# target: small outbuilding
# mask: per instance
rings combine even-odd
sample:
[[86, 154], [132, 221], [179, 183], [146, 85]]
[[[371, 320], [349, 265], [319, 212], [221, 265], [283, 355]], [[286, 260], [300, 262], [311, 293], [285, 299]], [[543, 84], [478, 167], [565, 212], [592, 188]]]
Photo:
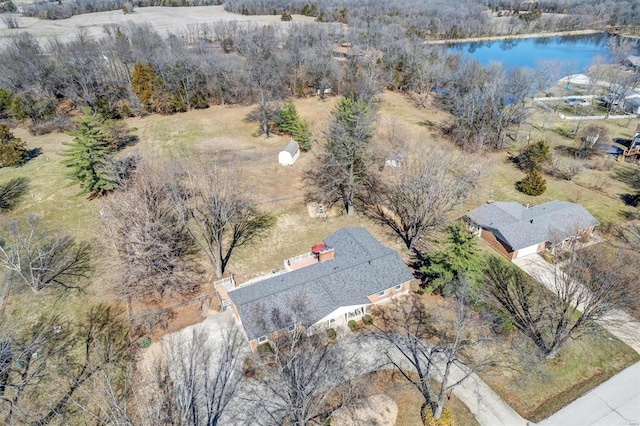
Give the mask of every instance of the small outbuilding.
[[293, 165], [299, 156], [300, 152], [299, 144], [292, 139], [280, 150], [278, 157], [279, 164], [284, 165]]

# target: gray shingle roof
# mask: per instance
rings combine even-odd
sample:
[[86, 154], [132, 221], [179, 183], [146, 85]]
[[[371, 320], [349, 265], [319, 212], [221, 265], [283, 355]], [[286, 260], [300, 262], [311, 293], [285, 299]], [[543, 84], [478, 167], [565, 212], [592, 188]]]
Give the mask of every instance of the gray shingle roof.
[[568, 237], [576, 235], [577, 231], [600, 224], [585, 208], [579, 204], [562, 201], [554, 201], [528, 208], [514, 202], [496, 202], [485, 204], [467, 213], [466, 217], [482, 227], [491, 231], [495, 236], [515, 250], [522, 249], [545, 241], [561, 241]]
[[[335, 250], [335, 258], [270, 278], [251, 285], [230, 291], [229, 296], [236, 306], [247, 336], [251, 340], [282, 328], [281, 322], [284, 317], [284, 326], [296, 322], [308, 327], [342, 306], [362, 305], [369, 303], [368, 296], [410, 280], [414, 277], [395, 251], [383, 246], [363, 228], [343, 228], [325, 238], [324, 243]], [[273, 318], [277, 314], [280, 318]]]
[[292, 139], [287, 142], [287, 144], [282, 148], [281, 152], [287, 152], [293, 156], [298, 152], [299, 148], [299, 144], [294, 140]]

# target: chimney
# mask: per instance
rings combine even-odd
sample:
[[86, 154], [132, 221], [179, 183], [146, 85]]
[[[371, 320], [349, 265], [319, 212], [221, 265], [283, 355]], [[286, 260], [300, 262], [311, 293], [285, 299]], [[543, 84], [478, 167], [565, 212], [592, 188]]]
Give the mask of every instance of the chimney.
[[333, 259], [335, 254], [335, 250], [326, 246], [325, 244], [319, 243], [321, 244], [316, 244], [312, 246], [311, 250], [316, 256], [319, 262], [323, 262], [330, 259]]
[[319, 262], [321, 263], [327, 260], [334, 259], [335, 257], [335, 249], [333, 248], [326, 247], [324, 250], [319, 253]]

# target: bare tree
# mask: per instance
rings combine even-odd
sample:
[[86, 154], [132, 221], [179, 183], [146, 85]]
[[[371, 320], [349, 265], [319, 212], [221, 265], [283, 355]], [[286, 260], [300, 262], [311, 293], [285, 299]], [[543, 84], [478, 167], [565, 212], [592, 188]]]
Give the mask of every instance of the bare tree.
[[14, 178], [0, 185], [0, 212], [12, 210], [29, 189], [30, 181], [27, 177], [17, 177], [19, 178]]
[[[348, 379], [358, 371], [349, 354], [337, 345], [327, 345], [319, 341], [316, 336], [307, 337], [301, 330], [297, 329], [292, 332], [286, 332], [283, 324], [283, 329], [278, 338], [272, 340], [270, 345], [271, 351], [264, 354], [256, 354], [255, 362], [258, 373], [253, 383], [248, 383], [249, 389], [255, 385], [255, 392], [247, 392], [248, 397], [255, 407], [252, 414], [264, 424], [288, 424], [301, 426], [305, 425], [324, 424], [332, 414], [353, 403], [358, 396], [357, 387]], [[279, 317], [280, 313], [271, 313], [271, 317]]]
[[47, 425], [56, 420], [62, 423], [75, 423], [77, 398], [95, 375], [112, 367], [119, 372], [131, 359], [130, 338], [127, 325], [122, 319], [119, 310], [106, 305], [94, 305], [81, 319], [68, 321], [59, 316], [42, 316], [33, 323], [20, 330], [7, 331], [5, 326], [3, 339], [10, 341], [10, 355], [13, 361], [7, 364], [5, 391], [0, 401], [5, 424], [28, 424]]
[[388, 345], [383, 351], [388, 360], [412, 386], [420, 392], [424, 399], [421, 409], [422, 418], [428, 415], [429, 409], [433, 418], [439, 419], [451, 391], [478, 371], [489, 366], [494, 366], [498, 363], [490, 356], [479, 360], [480, 349], [490, 333], [486, 326], [474, 320], [467, 304], [465, 293], [459, 292], [460, 299], [454, 300], [454, 314], [439, 318], [429, 314], [418, 296], [414, 295], [381, 311], [379, 316], [374, 322], [374, 329], [370, 336]]
[[332, 206], [341, 200], [348, 215], [352, 216], [355, 211], [355, 204], [364, 194], [367, 181], [369, 177], [368, 170], [371, 159], [368, 150], [368, 144], [373, 135], [375, 116], [369, 105], [361, 101], [356, 101], [346, 98], [342, 98], [331, 113], [331, 121], [325, 135], [327, 143], [313, 168], [307, 172], [306, 177], [309, 184], [314, 188], [308, 197], [325, 203]]
[[184, 161], [181, 173], [184, 177], [182, 181], [173, 180], [172, 195], [181, 219], [186, 230], [200, 249], [205, 254], [217, 277], [222, 276], [233, 252], [240, 247], [263, 235], [273, 223], [273, 218], [258, 211], [247, 190], [241, 187], [241, 175], [229, 164], [220, 164], [214, 161], [199, 161], [193, 159]]
[[479, 178], [479, 166], [474, 165], [458, 152], [438, 147], [421, 147], [405, 150], [404, 155], [399, 167], [391, 168], [378, 185], [371, 190], [368, 199], [367, 214], [390, 229], [403, 240], [408, 249], [413, 249], [416, 243], [424, 234], [434, 230], [448, 220], [448, 214], [465, 199], [466, 195], [476, 186]]
[[[210, 330], [195, 327], [190, 330], [172, 334], [165, 339], [164, 346], [168, 370], [172, 379], [176, 413], [180, 420], [180, 424], [189, 425], [205, 425], [214, 426], [223, 423], [223, 416], [232, 408], [231, 404], [237, 401], [237, 393], [242, 376], [243, 349], [247, 348], [246, 342], [235, 323], [231, 323], [226, 329]], [[227, 417], [226, 422], [232, 422], [231, 418]]]
[[0, 253], [0, 267], [5, 269], [11, 281], [26, 285], [34, 292], [38, 292], [45, 288], [56, 287], [67, 289], [79, 289], [81, 280], [89, 277], [91, 270], [90, 260], [92, 252], [91, 246], [87, 243], [78, 243], [69, 235], [53, 233], [42, 228], [39, 217], [30, 215], [24, 218], [3, 223], [1, 228]]
[[186, 225], [181, 219], [178, 207], [172, 197], [166, 175], [172, 169], [164, 164], [154, 167], [149, 161], [139, 163], [134, 174], [124, 187], [103, 200], [102, 213], [107, 225], [107, 236], [118, 251], [119, 259], [124, 265], [123, 290], [127, 297], [142, 297], [161, 298], [165, 293], [174, 294], [183, 294], [194, 290], [198, 285], [199, 268], [195, 256], [197, 251]]
[[567, 341], [588, 333], [594, 333], [599, 330], [598, 323], [605, 317], [609, 323], [616, 321], [615, 310], [633, 305], [635, 298], [633, 293], [629, 275], [623, 272], [626, 266], [623, 256], [608, 255], [604, 251], [594, 248], [581, 250], [572, 250], [567, 260], [560, 265], [553, 265], [552, 275], [536, 277], [548, 288], [545, 289], [513, 265], [495, 257], [488, 260], [486, 287], [490, 301], [510, 319], [515, 327], [523, 333], [535, 346], [541, 357], [554, 358]]

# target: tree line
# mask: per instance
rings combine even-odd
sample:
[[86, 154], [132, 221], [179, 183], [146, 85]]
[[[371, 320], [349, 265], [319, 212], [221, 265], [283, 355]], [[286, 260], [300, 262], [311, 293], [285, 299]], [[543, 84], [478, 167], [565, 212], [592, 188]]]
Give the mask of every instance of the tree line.
[[[502, 149], [509, 134], [526, 117], [525, 98], [550, 83], [557, 74], [519, 70], [507, 71], [498, 64], [485, 68], [473, 61], [464, 60], [442, 48], [424, 46], [420, 38], [409, 35], [392, 25], [345, 29], [331, 25], [293, 24], [285, 33], [274, 27], [241, 26], [228, 22], [190, 26], [165, 39], [148, 25], [106, 26], [103, 39], [89, 39], [80, 28], [74, 40], [67, 42], [56, 40], [41, 43], [28, 33], [9, 38], [6, 47], [0, 53], [4, 69], [0, 76], [0, 117], [5, 120], [23, 122], [34, 133], [74, 129], [69, 117], [70, 108], [85, 108], [106, 118], [118, 118], [153, 112], [167, 114], [207, 107], [211, 104], [255, 104], [255, 111], [248, 117], [259, 124], [259, 131], [268, 135], [281, 118], [280, 111], [287, 98], [318, 94], [323, 98], [329, 91], [368, 101], [385, 88], [403, 92], [422, 107], [435, 102], [456, 116], [449, 126], [449, 136], [466, 150]], [[308, 139], [308, 130], [297, 129], [299, 138]], [[346, 58], [335, 58], [346, 45]]]

